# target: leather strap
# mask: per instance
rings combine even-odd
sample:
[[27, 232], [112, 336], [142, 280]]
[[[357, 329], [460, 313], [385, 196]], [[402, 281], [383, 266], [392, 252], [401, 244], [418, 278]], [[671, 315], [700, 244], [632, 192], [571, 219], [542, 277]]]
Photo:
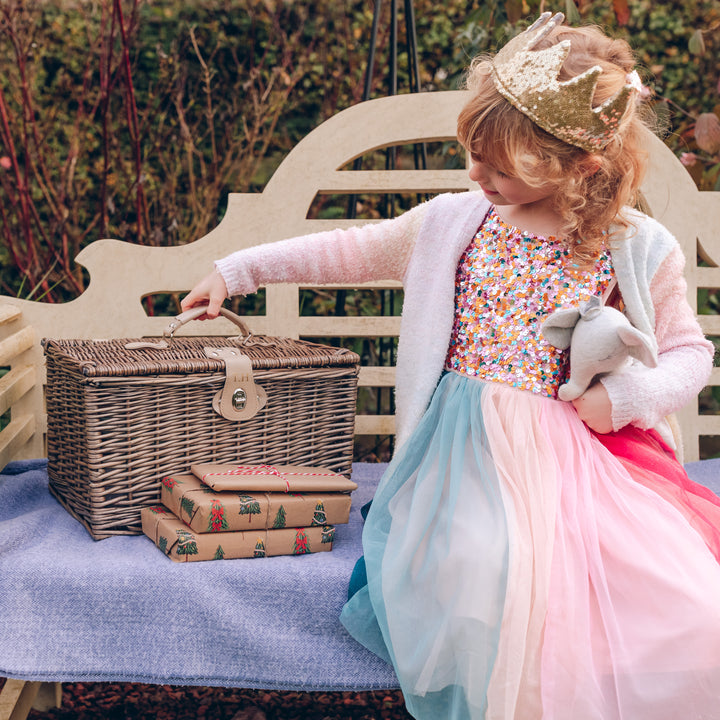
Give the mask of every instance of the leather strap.
[[228, 347], [217, 348], [205, 347], [204, 351], [207, 357], [225, 361], [226, 377], [224, 386], [213, 398], [213, 409], [228, 420], [239, 421], [250, 419], [256, 415], [267, 403], [267, 395], [263, 388], [255, 384], [253, 377], [251, 359], [236, 348]]
[[[203, 305], [194, 307], [174, 317], [165, 329], [162, 335], [172, 337], [177, 329], [188, 322], [197, 318], [204, 314], [207, 309], [208, 305]], [[223, 307], [220, 307], [220, 314], [224, 317], [232, 321], [240, 330], [242, 336], [248, 336], [251, 334], [249, 329], [243, 320], [238, 315]]]

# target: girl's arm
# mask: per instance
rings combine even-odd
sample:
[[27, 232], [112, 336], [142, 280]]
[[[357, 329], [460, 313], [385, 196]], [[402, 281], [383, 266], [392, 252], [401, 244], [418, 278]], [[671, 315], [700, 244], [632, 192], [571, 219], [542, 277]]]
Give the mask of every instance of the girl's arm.
[[683, 274], [685, 260], [680, 248], [676, 247], [668, 256], [655, 274], [650, 289], [655, 312], [655, 334], [658, 345], [658, 366], [652, 369], [636, 363], [621, 373], [604, 377], [601, 381], [612, 407], [612, 430], [618, 430], [630, 423], [645, 429], [655, 426], [668, 415], [678, 410], [698, 394], [705, 385], [712, 369], [714, 350], [712, 343], [705, 339], [693, 312], [686, 299], [686, 284]]
[[209, 302], [207, 317], [215, 317], [223, 300], [228, 296], [253, 294], [261, 285], [284, 282], [315, 284], [331, 283], [354, 284], [375, 280], [402, 280], [426, 209], [426, 204], [422, 204], [394, 219], [343, 230], [328, 231], [255, 246], [232, 254], [216, 262], [216, 270], [198, 283], [182, 302], [183, 310]]

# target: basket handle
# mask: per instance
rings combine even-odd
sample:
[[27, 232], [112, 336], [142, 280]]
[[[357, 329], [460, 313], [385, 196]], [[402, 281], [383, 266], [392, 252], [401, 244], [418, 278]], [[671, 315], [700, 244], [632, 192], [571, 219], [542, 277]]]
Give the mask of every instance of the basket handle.
[[[192, 308], [178, 315], [171, 321], [163, 332], [164, 336], [172, 338], [176, 330], [185, 324], [201, 316], [207, 311], [208, 305], [201, 305]], [[242, 318], [233, 312], [221, 306], [220, 314], [234, 323], [240, 330], [242, 336], [250, 336], [251, 332]]]

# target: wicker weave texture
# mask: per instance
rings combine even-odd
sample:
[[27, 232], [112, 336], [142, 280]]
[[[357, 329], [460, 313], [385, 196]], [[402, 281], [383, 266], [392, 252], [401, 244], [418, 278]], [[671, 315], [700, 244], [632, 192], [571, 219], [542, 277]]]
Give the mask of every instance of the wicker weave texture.
[[[46, 341], [48, 437], [48, 468], [51, 492], [88, 530], [95, 539], [141, 532], [140, 508], [160, 502], [160, 480], [168, 474], [187, 472], [193, 463], [212, 462], [251, 464], [296, 464], [330, 468], [349, 477], [351, 470], [359, 357], [351, 353], [325, 347], [325, 368], [314, 355], [310, 367], [299, 367], [295, 357], [289, 356], [288, 367], [280, 367], [282, 359], [262, 357], [252, 363], [275, 368], [253, 370], [255, 382], [267, 391], [268, 405], [253, 418], [242, 422], [228, 421], [212, 410], [211, 399], [225, 385], [224, 371], [131, 375], [115, 357], [109, 365], [114, 375], [97, 376], [107, 344], [66, 341], [58, 344]], [[93, 374], [87, 374], [88, 360], [83, 356], [94, 346], [102, 351], [92, 363]], [[221, 346], [225, 338], [195, 338], [193, 344]], [[342, 364], [329, 365], [338, 353]], [[178, 353], [177, 340], [172, 351]]]

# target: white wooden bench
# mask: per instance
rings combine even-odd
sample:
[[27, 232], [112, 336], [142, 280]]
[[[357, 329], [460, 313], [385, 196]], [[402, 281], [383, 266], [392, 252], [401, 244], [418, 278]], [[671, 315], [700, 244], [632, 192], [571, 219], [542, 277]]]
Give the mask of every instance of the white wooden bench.
[[[43, 400], [44, 365], [41, 338], [99, 338], [161, 335], [168, 318], [147, 316], [141, 299], [157, 293], [185, 292], [210, 269], [213, 260], [237, 249], [318, 230], [347, 225], [358, 221], [308, 219], [308, 211], [317, 194], [433, 193], [475, 189], [464, 170], [351, 170], [352, 160], [382, 147], [455, 140], [455, 120], [466, 96], [460, 91], [395, 96], [366, 102], [341, 112], [311, 132], [287, 157], [260, 194], [230, 194], [226, 215], [216, 229], [194, 243], [174, 248], [141, 247], [116, 240], [98, 240], [84, 249], [76, 260], [88, 270], [91, 282], [83, 295], [70, 303], [54, 305], [0, 297], [0, 367], [10, 368], [0, 381], [0, 413], [10, 412], [10, 422], [0, 433], [0, 468], [12, 460], [44, 457], [46, 424]], [[699, 288], [720, 288], [720, 192], [699, 192], [684, 167], [662, 142], [648, 133], [651, 166], [643, 187], [645, 208], [676, 235], [687, 257], [688, 299], [695, 308]], [[299, 286], [284, 284], [266, 288], [266, 314], [245, 318], [254, 333], [304, 337], [394, 337], [399, 331], [399, 317], [304, 317], [299, 312]], [[720, 436], [720, 416], [699, 413], [697, 400], [678, 412], [686, 462], [700, 458], [701, 437], [710, 446], [713, 436]], [[0, 698], [0, 720], [24, 718], [40, 684], [9, 680]], [[359, 415], [355, 433], [370, 435], [392, 434], [394, 427], [391, 415]], [[393, 367], [362, 367], [360, 387], [391, 387], [394, 383]], [[708, 336], [720, 337], [720, 316], [700, 315], [700, 323]], [[213, 334], [233, 334], [233, 326], [222, 320], [213, 321]], [[199, 334], [210, 332], [207, 323], [194, 323], [183, 331]], [[714, 370], [710, 385], [720, 385], [720, 370]], [[371, 288], [393, 288], [393, 282], [365, 286]]]

